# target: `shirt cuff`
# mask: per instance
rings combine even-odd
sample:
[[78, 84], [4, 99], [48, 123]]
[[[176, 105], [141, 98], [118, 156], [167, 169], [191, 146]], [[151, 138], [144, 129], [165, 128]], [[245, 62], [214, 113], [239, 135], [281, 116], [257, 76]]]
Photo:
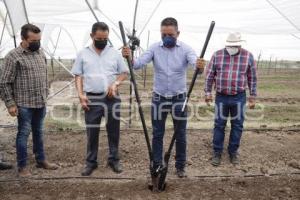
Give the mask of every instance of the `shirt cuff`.
[[15, 101], [13, 100], [9, 100], [5, 102], [6, 107], [8, 108], [16, 105]]

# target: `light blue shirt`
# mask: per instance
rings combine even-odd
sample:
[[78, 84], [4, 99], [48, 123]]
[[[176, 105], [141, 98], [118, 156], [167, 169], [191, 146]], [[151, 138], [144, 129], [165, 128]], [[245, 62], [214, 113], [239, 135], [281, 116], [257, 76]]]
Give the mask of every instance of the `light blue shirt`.
[[163, 42], [159, 42], [151, 45], [149, 49], [138, 58], [134, 62], [134, 69], [138, 69], [141, 68], [153, 60], [154, 76], [153, 91], [158, 94], [167, 97], [174, 96], [186, 92], [186, 72], [190, 63], [194, 68], [196, 64], [197, 56], [194, 50], [189, 46], [183, 42], [177, 41], [176, 47], [172, 48], [167, 48], [163, 46]]
[[101, 93], [106, 93], [110, 85], [116, 80], [117, 76], [124, 72], [128, 73], [128, 68], [125, 64], [124, 60], [121, 54], [111, 46], [107, 45], [100, 54], [97, 53], [92, 45], [87, 47], [80, 51], [76, 59], [72, 69], [72, 73], [83, 77], [83, 88], [84, 92]]

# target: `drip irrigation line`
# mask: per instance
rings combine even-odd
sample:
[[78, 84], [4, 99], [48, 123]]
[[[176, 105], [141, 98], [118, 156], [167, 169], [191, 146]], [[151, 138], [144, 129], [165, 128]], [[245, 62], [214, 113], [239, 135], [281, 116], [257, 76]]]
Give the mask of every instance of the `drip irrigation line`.
[[[26, 178], [6, 179], [0, 179], [0, 183], [16, 182], [27, 181], [61, 181], [78, 179], [79, 180], [98, 180], [119, 181], [130, 181], [141, 180], [140, 178], [136, 177], [93, 177], [73, 176], [66, 176], [64, 177], [38, 177]], [[236, 175], [232, 174], [224, 175], [204, 175], [188, 176], [187, 180], [208, 179], [214, 179], [225, 178], [230, 179], [243, 178], [247, 178], [268, 177], [272, 177], [289, 176], [300, 175], [300, 172], [288, 172], [286, 173], [280, 173], [260, 174], [254, 174]], [[171, 178], [168, 180], [181, 180], [183, 179], [177, 178]], [[149, 178], [148, 176], [147, 179]]]

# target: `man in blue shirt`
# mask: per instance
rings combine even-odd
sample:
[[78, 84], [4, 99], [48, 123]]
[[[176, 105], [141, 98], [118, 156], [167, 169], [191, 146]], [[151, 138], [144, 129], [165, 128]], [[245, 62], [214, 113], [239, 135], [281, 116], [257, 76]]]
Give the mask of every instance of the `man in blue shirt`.
[[81, 105], [85, 112], [85, 120], [87, 132], [87, 149], [86, 164], [85, 168], [82, 172], [82, 176], [89, 176], [98, 165], [97, 158], [99, 138], [100, 125], [102, 117], [105, 116], [106, 120], [106, 128], [108, 137], [109, 149], [108, 165], [111, 167], [114, 172], [121, 173], [122, 171], [119, 161], [118, 150], [119, 146], [120, 126], [120, 105], [121, 101], [118, 95], [118, 87], [127, 77], [128, 69], [121, 54], [111, 46], [107, 45], [109, 33], [109, 27], [103, 22], [98, 22], [93, 25], [91, 36], [93, 44], [83, 49], [78, 55], [71, 72], [75, 75], [76, 86]]
[[[186, 96], [186, 87], [187, 83], [186, 78], [186, 73], [189, 65], [199, 68], [202, 73], [205, 66], [205, 61], [202, 59], [198, 59], [194, 50], [186, 44], [177, 40], [179, 33], [177, 20], [170, 17], [164, 19], [161, 23], [161, 33], [162, 41], [155, 43], [141, 56], [133, 61], [133, 68], [138, 70], [153, 60], [154, 72], [153, 94], [151, 112], [153, 132], [152, 146], [153, 150], [154, 168], [161, 167], [162, 163], [163, 144], [163, 140], [167, 115], [170, 112], [172, 116], [174, 127], [179, 126], [176, 141], [176, 161], [175, 165], [178, 178], [186, 177], [185, 173], [186, 153], [186, 126], [187, 122], [186, 117], [186, 112], [184, 118], [179, 118], [181, 109]], [[124, 57], [131, 56], [129, 47], [124, 47], [122, 53]]]

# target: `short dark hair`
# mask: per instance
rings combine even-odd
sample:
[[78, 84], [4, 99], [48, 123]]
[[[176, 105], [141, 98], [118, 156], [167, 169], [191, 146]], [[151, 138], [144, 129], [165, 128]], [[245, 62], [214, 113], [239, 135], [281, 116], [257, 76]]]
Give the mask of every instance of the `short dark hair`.
[[21, 36], [22, 38], [27, 39], [28, 37], [28, 33], [31, 32], [36, 33], [36, 34], [41, 32], [40, 28], [35, 25], [29, 23], [24, 25], [21, 28]]
[[176, 19], [172, 17], [168, 17], [164, 19], [163, 19], [161, 23], [161, 26], [174, 26], [177, 30], [178, 28], [178, 23]]
[[92, 34], [94, 34], [98, 31], [100, 30], [101, 31], [108, 31], [109, 33], [109, 28], [107, 24], [103, 22], [97, 22], [93, 24], [92, 29]]

